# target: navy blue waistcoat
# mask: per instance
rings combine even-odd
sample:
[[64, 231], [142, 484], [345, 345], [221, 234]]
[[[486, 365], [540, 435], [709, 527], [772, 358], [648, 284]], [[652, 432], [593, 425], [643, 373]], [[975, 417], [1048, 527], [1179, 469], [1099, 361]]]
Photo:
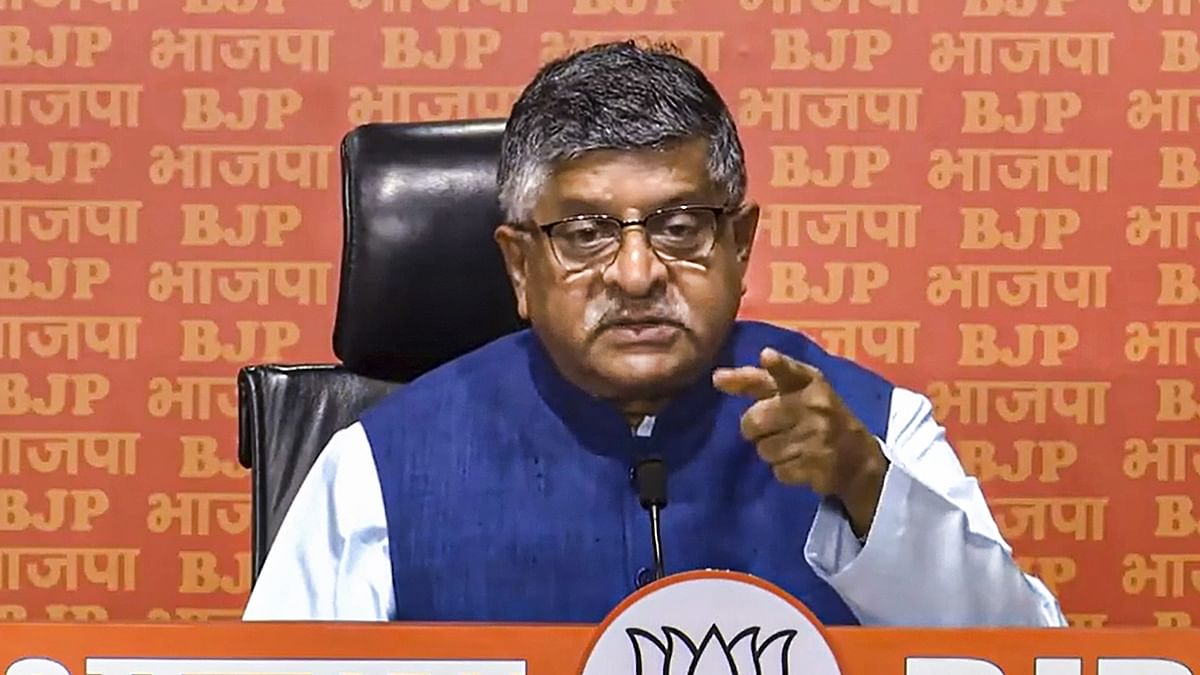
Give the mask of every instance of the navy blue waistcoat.
[[[838, 595], [811, 570], [804, 557], [805, 542], [821, 498], [806, 488], [781, 485], [740, 434], [739, 419], [753, 401], [717, 392], [706, 374], [674, 400], [658, 416], [650, 438], [635, 437], [617, 409], [568, 383], [556, 370], [537, 338], [528, 330], [498, 340], [429, 373], [389, 396], [362, 417], [377, 468], [384, 500], [397, 611], [399, 620], [444, 621], [598, 622], [631, 592], [652, 562], [649, 523], [631, 481], [631, 466], [642, 456], [661, 456], [669, 468], [669, 504], [663, 513], [662, 528], [667, 573], [710, 568], [750, 573], [775, 583], [805, 603], [828, 625], [857, 623]], [[886, 436], [892, 385], [857, 364], [829, 355], [803, 335], [761, 323], [738, 322], [717, 360], [718, 365], [757, 365], [760, 350], [767, 346], [819, 368], [851, 410], [881, 439]]]

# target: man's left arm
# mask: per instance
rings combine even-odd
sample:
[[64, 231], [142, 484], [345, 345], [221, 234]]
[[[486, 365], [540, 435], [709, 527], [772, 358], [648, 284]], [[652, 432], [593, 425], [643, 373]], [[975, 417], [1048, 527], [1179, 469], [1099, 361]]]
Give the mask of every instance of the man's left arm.
[[835, 589], [864, 625], [947, 626], [1063, 626], [1067, 624], [1055, 598], [1039, 580], [1027, 575], [1018, 567], [990, 512], [976, 480], [966, 475], [926, 397], [898, 387], [893, 393], [887, 437], [880, 446], [889, 463], [865, 545], [861, 545], [840, 503], [827, 498], [817, 514], [806, 545], [806, 556], [813, 569]]

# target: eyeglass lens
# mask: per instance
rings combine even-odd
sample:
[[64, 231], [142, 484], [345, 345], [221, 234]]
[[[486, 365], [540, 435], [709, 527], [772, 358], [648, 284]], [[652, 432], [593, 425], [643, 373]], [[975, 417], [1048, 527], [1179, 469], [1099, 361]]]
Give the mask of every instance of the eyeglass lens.
[[[663, 258], [674, 260], [693, 260], [707, 255], [713, 245], [717, 220], [715, 212], [707, 208], [659, 212], [645, 221], [644, 228], [651, 247]], [[562, 265], [575, 269], [606, 264], [615, 257], [621, 246], [624, 224], [615, 218], [594, 217], [561, 222], [551, 230], [551, 240]]]

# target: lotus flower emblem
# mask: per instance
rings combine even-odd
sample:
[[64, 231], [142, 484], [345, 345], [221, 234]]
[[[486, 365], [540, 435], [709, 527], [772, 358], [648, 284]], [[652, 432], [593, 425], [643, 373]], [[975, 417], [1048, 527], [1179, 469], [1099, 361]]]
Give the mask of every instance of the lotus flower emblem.
[[789, 675], [789, 650], [797, 634], [797, 630], [782, 630], [764, 638], [761, 627], [752, 627], [743, 630], [728, 640], [716, 624], [712, 624], [698, 644], [681, 630], [667, 626], [661, 628], [662, 637], [641, 628], [627, 628], [626, 633], [631, 641], [636, 663], [636, 675]]

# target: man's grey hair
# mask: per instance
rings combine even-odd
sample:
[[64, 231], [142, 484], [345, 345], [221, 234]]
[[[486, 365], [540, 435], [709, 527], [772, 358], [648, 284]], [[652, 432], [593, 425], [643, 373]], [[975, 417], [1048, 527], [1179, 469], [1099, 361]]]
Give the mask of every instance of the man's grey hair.
[[724, 101], [700, 69], [665, 46], [644, 47], [629, 41], [597, 45], [544, 65], [515, 103], [504, 131], [497, 175], [502, 213], [509, 224], [528, 222], [541, 190], [557, 163], [570, 160], [592, 150], [606, 149], [623, 150], [660, 149], [691, 138], [708, 140], [708, 169], [711, 180], [731, 205], [740, 203], [746, 192], [745, 156], [732, 117]]

